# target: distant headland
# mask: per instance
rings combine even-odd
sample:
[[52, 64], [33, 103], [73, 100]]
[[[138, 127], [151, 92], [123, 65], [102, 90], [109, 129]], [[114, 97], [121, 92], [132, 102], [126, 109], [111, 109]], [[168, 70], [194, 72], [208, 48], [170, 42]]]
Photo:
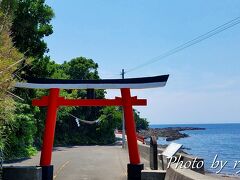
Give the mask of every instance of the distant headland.
[[185, 133], [181, 132], [183, 131], [190, 130], [205, 130], [205, 128], [191, 127], [168, 127], [166, 128], [150, 128], [147, 130], [141, 130], [140, 129], [139, 134], [147, 138], [154, 135], [154, 136], [158, 137], [162, 137], [166, 138], [166, 141], [171, 141], [176, 140], [182, 138], [189, 137], [189, 135]]

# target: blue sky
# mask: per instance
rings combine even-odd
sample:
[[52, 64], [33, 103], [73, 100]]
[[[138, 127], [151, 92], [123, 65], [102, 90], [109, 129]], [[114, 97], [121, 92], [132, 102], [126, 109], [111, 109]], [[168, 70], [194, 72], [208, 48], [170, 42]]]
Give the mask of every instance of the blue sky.
[[[148, 1], [142, 0], [123, 0], [119, 1], [107, 0], [92, 0], [84, 1], [80, 0], [62, 1], [47, 0], [46, 2], [54, 9], [55, 17], [53, 21], [54, 33], [45, 39], [50, 50], [49, 54], [53, 60], [59, 63], [76, 57], [83, 56], [92, 59], [99, 64], [99, 71], [102, 78], [117, 78], [122, 68], [128, 70], [184, 43], [240, 15], [240, 0], [221, 1], [217, 0], [206, 1], [200, 0], [184, 0], [180, 1], [176, 0], [168, 1], [152, 0]], [[223, 123], [240, 122], [240, 42], [240, 24], [239, 24], [213, 37], [162, 60], [138, 70], [126, 74], [126, 78], [131, 77], [148, 76], [164, 74], [171, 74], [167, 87], [156, 89], [133, 91], [133, 95], [148, 99], [148, 106], [136, 108], [153, 124], [186, 123]], [[111, 98], [120, 93], [112, 90], [106, 95]]]

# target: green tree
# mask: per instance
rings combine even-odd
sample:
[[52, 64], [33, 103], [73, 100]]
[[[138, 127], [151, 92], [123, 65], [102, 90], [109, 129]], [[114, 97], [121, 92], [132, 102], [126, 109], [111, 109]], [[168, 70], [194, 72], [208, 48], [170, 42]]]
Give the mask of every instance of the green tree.
[[[140, 115], [140, 112], [135, 109], [133, 109], [133, 113], [136, 127], [136, 131], [148, 129], [149, 125], [149, 123], [146, 118], [142, 118]], [[122, 108], [120, 107], [115, 107], [117, 108], [113, 108], [110, 113], [118, 114], [117, 118], [118, 117], [121, 116], [120, 120], [119, 118], [118, 118], [114, 120], [116, 122], [115, 126], [116, 124], [115, 128], [119, 129], [117, 130], [122, 130]]]
[[[99, 139], [98, 143], [106, 144], [113, 143], [115, 135], [114, 134], [114, 129], [122, 130], [122, 108], [120, 107], [106, 107], [101, 110], [101, 120], [98, 127], [97, 128], [97, 132]], [[144, 118], [141, 118], [140, 116], [140, 112], [134, 109], [134, 117], [136, 125], [136, 130], [138, 131], [144, 129], [148, 129], [149, 125], [148, 121]]]
[[88, 59], [83, 57], [77, 57], [68, 62], [64, 62], [63, 67], [64, 67], [66, 72], [70, 77], [72, 79], [80, 79], [84, 80], [91, 79], [100, 79], [97, 69], [98, 69], [98, 64], [93, 61], [92, 59]]
[[11, 18], [13, 17], [14, 11], [16, 7], [17, 3], [17, 1], [15, 0], [1, 0], [0, 2], [0, 6], [1, 10], [5, 15], [6, 17]]
[[[4, 152], [7, 158], [23, 157], [27, 157], [35, 152], [34, 144], [40, 146], [41, 144], [41, 137], [44, 125], [45, 113], [44, 109], [40, 111], [38, 108], [30, 106], [31, 102], [31, 99], [47, 93], [45, 90], [15, 89], [14, 93], [18, 95], [24, 99], [24, 102], [18, 102], [13, 100], [9, 92], [13, 84], [14, 84], [13, 77], [21, 77], [17, 80], [25, 79], [31, 77], [51, 77], [55, 71], [57, 65], [51, 61], [49, 57], [43, 57], [43, 53], [47, 50], [46, 44], [43, 40], [43, 37], [52, 34], [52, 28], [50, 24], [53, 13], [50, 7], [44, 4], [44, 1], [38, 0], [2, 0], [0, 6], [0, 102], [0, 148], [4, 147]], [[25, 57], [19, 51], [19, 50], [29, 57], [34, 57], [34, 60], [30, 63], [28, 63]]]
[[101, 110], [101, 115], [99, 123], [97, 127], [98, 143], [101, 144], [109, 144], [114, 142], [115, 140], [115, 136], [114, 131], [121, 122], [122, 120], [122, 114], [118, 107], [106, 107]]
[[[96, 120], [101, 114], [100, 110], [103, 108], [99, 107], [77, 107], [69, 109], [64, 107], [60, 109], [56, 129], [56, 139], [55, 143], [58, 144], [89, 144], [97, 144], [98, 142], [96, 133], [96, 129], [97, 125], [96, 124], [90, 125], [86, 124], [82, 124], [82, 126], [78, 127], [77, 126], [74, 118], [71, 117], [70, 114], [73, 114], [78, 117], [91, 121]], [[54, 74], [52, 77], [56, 78], [65, 79], [78, 79], [82, 80], [93, 79], [100, 79], [99, 75], [97, 70], [98, 66], [92, 59], [88, 59], [83, 57], [79, 57], [73, 59], [68, 62], [64, 62], [62, 65], [58, 65]], [[88, 90], [81, 90], [62, 90], [62, 95], [69, 98], [79, 98], [84, 99], [88, 98]], [[97, 90], [93, 93], [95, 94], [95, 98], [100, 99], [104, 98], [105, 92], [104, 90]]]
[[134, 110], [134, 117], [136, 124], [136, 128], [137, 132], [139, 130], [144, 130], [148, 129], [149, 125], [149, 123], [146, 118], [141, 118], [140, 116], [140, 112], [135, 109]]
[[11, 0], [8, 1], [4, 0], [0, 5], [0, 149], [6, 150], [6, 144], [10, 142], [8, 142], [8, 135], [11, 134], [10, 128], [12, 124], [14, 119], [15, 103], [9, 92], [12, 87], [14, 83], [12, 76], [12, 74], [16, 69], [19, 61], [23, 60], [23, 56], [13, 45], [12, 40], [10, 36], [10, 30], [11, 18], [8, 12], [12, 12]]
[[17, 4], [14, 12], [14, 16], [12, 24], [12, 36], [16, 47], [21, 51], [19, 52], [25, 53], [26, 56], [30, 57], [42, 57], [44, 53], [48, 51], [47, 45], [43, 38], [53, 33], [52, 26], [50, 23], [51, 20], [54, 16], [53, 9], [52, 11], [51, 7], [45, 4], [45, 0], [17, 0]]
[[33, 146], [35, 134], [37, 129], [36, 128], [36, 120], [29, 105], [21, 103], [16, 103], [16, 108], [14, 120], [9, 129], [11, 133], [9, 133], [8, 138], [7, 150], [5, 150], [5, 154], [7, 158], [11, 158], [28, 157], [32, 155], [36, 152], [36, 150]]

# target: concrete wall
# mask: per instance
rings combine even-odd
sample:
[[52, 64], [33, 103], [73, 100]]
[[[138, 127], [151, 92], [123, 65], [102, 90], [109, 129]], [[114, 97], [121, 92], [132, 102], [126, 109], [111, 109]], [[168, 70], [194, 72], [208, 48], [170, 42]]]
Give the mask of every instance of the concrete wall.
[[204, 175], [196, 172], [189, 169], [183, 169], [177, 168], [176, 170], [175, 166], [177, 165], [173, 164], [167, 169], [165, 179], [163, 180], [218, 180], [218, 178], [216, 178]]
[[163, 180], [165, 179], [166, 171], [160, 170], [142, 170], [141, 173], [141, 180]]
[[141, 175], [141, 180], [218, 180], [218, 178], [213, 177], [202, 174], [194, 171], [190, 169], [186, 169], [176, 168], [176, 164], [172, 164], [166, 171], [160, 170], [142, 170]]
[[149, 145], [142, 144], [138, 144], [140, 145], [137, 147], [139, 147], [139, 151], [141, 158], [143, 158], [149, 161], [150, 155], [150, 149]]
[[[148, 145], [143, 144], [139, 144], [139, 151], [141, 158], [143, 158], [149, 161], [150, 157], [150, 146]], [[196, 162], [203, 161], [205, 160], [201, 158], [197, 158], [195, 156], [194, 156], [183, 153], [177, 153], [176, 156], [179, 157], [181, 156], [181, 160], [185, 163], [185, 162], [190, 161], [192, 162], [196, 158], [196, 160]], [[204, 166], [201, 166], [203, 167], [196, 169], [198, 168], [190, 168], [194, 171], [204, 174]], [[164, 162], [165, 168], [163, 169], [166, 169], [167, 165], [167, 160], [168, 159], [164, 158]], [[158, 148], [158, 153], [162, 153], [164, 149], [160, 148]], [[161, 169], [161, 163], [159, 160], [159, 169]]]
[[3, 167], [3, 180], [42, 180], [42, 169], [41, 167], [29, 166], [10, 166], [8, 167]]
[[[176, 164], [172, 163], [168, 169], [167, 166], [167, 161], [165, 157], [164, 162], [166, 171], [158, 170], [143, 170], [141, 175], [141, 179], [144, 180], [217, 180], [218, 178], [211, 177], [206, 175], [204, 175], [204, 165], [201, 169], [196, 169], [176, 168]], [[149, 161], [150, 157], [150, 146], [148, 145], [143, 144], [139, 144], [139, 151], [141, 158], [143, 158], [148, 161]], [[183, 153], [177, 153], [176, 155], [177, 157], [181, 156], [181, 160], [185, 163], [187, 161], [192, 161], [196, 158], [196, 161], [196, 162], [201, 161], [205, 161], [201, 158], [197, 158], [195, 156], [190, 155]], [[162, 153], [164, 149], [158, 148], [158, 153]], [[159, 160], [159, 169], [161, 169], [161, 164]], [[126, 144], [125, 148], [128, 148]], [[150, 165], [144, 165], [146, 166], [144, 167], [148, 166]]]
[[201, 174], [191, 170], [192, 169], [186, 169], [176, 168], [176, 164], [172, 164], [166, 171], [162, 170], [142, 170], [141, 175], [141, 180], [218, 180], [218, 178], [213, 177]]

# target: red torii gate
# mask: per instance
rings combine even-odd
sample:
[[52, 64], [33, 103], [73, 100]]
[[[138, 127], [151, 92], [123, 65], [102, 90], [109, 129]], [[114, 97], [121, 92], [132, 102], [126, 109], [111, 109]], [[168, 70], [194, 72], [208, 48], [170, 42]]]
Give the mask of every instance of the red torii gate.
[[130, 89], [121, 89], [122, 98], [108, 99], [66, 99], [59, 96], [59, 88], [51, 88], [49, 96], [45, 96], [40, 99], [36, 99], [32, 101], [33, 106], [46, 106], [48, 107], [43, 140], [43, 144], [42, 148], [40, 166], [50, 166], [51, 162], [52, 149], [54, 140], [54, 134], [56, 121], [57, 111], [59, 106], [123, 106], [127, 132], [129, 151], [130, 164], [139, 164], [140, 160], [137, 145], [137, 139], [135, 129], [135, 125], [132, 110], [132, 106], [137, 105], [147, 105], [147, 101], [144, 99], [137, 99], [137, 97], [131, 97], [130, 93]]
[[[50, 92], [48, 96], [44, 96], [40, 99], [34, 99], [32, 102], [33, 106], [47, 106], [47, 115], [45, 123], [45, 128], [44, 132], [42, 149], [41, 154], [40, 165], [43, 170], [43, 180], [53, 180], [53, 167], [51, 164], [52, 152], [53, 146], [57, 113], [59, 106], [122, 106], [123, 108], [125, 121], [126, 133], [127, 134], [129, 155], [130, 164], [128, 164], [128, 179], [141, 179], [141, 171], [143, 168], [143, 164], [140, 163], [140, 159], [137, 141], [136, 131], [134, 118], [133, 113], [133, 106], [147, 106], [147, 99], [139, 99], [135, 96], [136, 97], [131, 97], [130, 89], [138, 89], [145, 88], [160, 87], [165, 86], [169, 75], [162, 75], [164, 76], [159, 76], [143, 78], [138, 78], [111, 80], [67, 80], [45, 79], [36, 79], [28, 81], [28, 83], [17, 83], [15, 87], [34, 88], [41, 88], [50, 89]], [[60, 97], [60, 88], [65, 89], [121, 89], [121, 98], [117, 97], [114, 99], [65, 99], [64, 97]]]

